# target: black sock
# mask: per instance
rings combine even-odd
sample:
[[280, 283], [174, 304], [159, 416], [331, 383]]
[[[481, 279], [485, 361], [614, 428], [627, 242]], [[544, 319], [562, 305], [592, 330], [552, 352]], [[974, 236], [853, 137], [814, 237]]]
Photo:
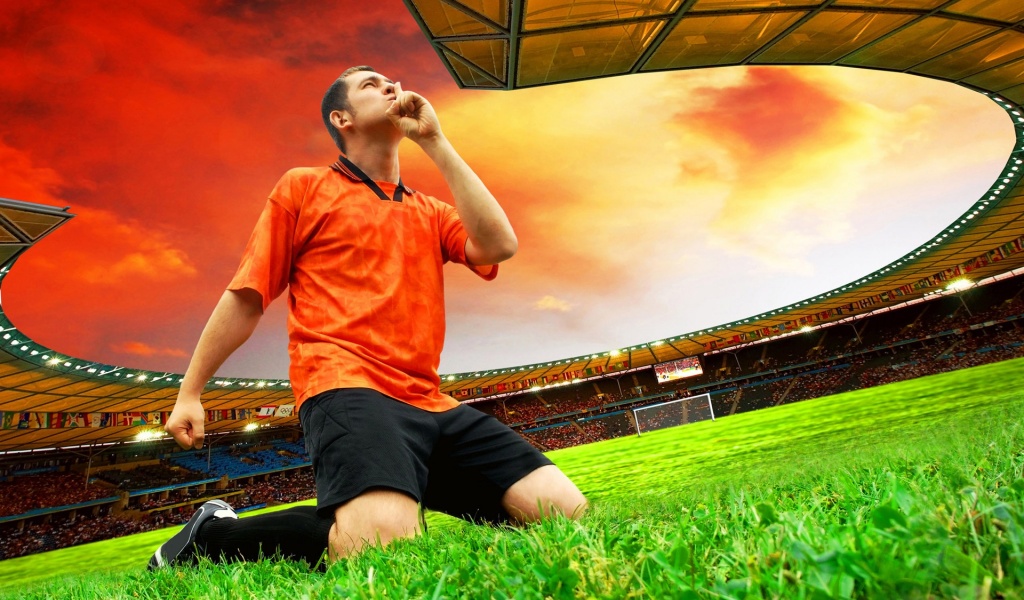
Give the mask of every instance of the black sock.
[[277, 556], [292, 560], [304, 560], [312, 566], [320, 562], [328, 545], [329, 531], [334, 522], [333, 517], [321, 518], [317, 516], [315, 506], [300, 506], [280, 511], [246, 518], [232, 519], [223, 518], [210, 520], [203, 525], [197, 534], [197, 546], [206, 548], [203, 554], [215, 561], [226, 560], [254, 561]]

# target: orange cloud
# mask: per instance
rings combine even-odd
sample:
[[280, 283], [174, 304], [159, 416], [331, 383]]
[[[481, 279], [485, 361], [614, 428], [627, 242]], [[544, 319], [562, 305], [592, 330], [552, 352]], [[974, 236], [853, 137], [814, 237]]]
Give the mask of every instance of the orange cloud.
[[548, 311], [567, 312], [571, 310], [572, 306], [569, 302], [550, 295], [545, 295], [534, 303], [533, 306], [535, 310]]
[[36, 202], [54, 205], [59, 203], [56, 196], [63, 185], [63, 180], [55, 170], [34, 165], [29, 155], [25, 152], [12, 147], [6, 144], [0, 138], [0, 197], [15, 199], [32, 199]]
[[112, 345], [111, 349], [115, 352], [122, 354], [150, 357], [151, 356], [167, 356], [181, 358], [187, 358], [191, 355], [183, 350], [176, 348], [156, 348], [142, 342], [132, 341]]

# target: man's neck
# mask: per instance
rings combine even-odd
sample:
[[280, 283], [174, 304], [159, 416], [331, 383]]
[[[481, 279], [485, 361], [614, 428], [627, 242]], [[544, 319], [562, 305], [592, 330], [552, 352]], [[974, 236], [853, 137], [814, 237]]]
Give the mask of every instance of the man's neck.
[[374, 143], [351, 140], [347, 143], [346, 156], [369, 177], [373, 180], [397, 184], [400, 177], [398, 150], [398, 144], [390, 141]]

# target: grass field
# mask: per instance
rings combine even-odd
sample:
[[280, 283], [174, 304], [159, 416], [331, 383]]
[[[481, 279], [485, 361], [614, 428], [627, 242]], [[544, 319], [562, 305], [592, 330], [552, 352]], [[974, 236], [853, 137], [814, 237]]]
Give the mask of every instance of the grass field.
[[142, 568], [155, 547], [170, 535], [167, 529], [0, 563], [0, 598], [443, 598], [834, 598], [1024, 598], [1024, 358], [730, 417], [551, 453], [551, 457], [591, 499], [591, 510], [578, 522], [555, 520], [519, 530], [474, 526], [433, 514], [429, 534], [334, 564], [325, 574], [285, 561], [221, 565], [148, 573]]

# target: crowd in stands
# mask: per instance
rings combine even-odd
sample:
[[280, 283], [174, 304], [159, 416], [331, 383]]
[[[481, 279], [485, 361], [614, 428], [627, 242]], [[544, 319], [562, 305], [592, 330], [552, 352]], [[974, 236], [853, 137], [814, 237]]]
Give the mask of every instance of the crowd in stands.
[[[311, 467], [269, 474], [264, 480], [242, 487], [225, 490], [209, 489], [204, 492], [190, 492], [172, 493], [165, 500], [155, 499], [129, 506], [131, 514], [111, 515], [111, 505], [104, 505], [95, 509], [95, 516], [88, 511], [78, 511], [72, 516], [68, 513], [59, 513], [45, 517], [33, 518], [21, 525], [14, 523], [0, 524], [0, 560], [161, 528], [186, 522], [194, 511], [194, 506], [183, 506], [170, 510], [157, 510], [161, 507], [201, 500], [206, 497], [220, 496], [239, 488], [245, 493], [230, 500], [236, 508], [290, 503], [315, 497], [315, 486]], [[82, 486], [82, 475], [76, 475], [77, 485]], [[55, 481], [67, 481], [52, 474]], [[3, 496], [5, 505], [10, 496]], [[105, 491], [110, 496], [111, 487]], [[42, 489], [51, 489], [49, 484]]]
[[12, 558], [141, 532], [163, 527], [167, 524], [162, 521], [158, 525], [148, 520], [137, 520], [104, 515], [95, 516], [78, 514], [74, 517], [55, 516], [47, 522], [28, 524], [20, 532], [12, 525], [0, 526], [0, 559]]
[[151, 511], [159, 508], [181, 504], [187, 504], [206, 497], [217, 495], [220, 490], [214, 489], [208, 489], [202, 492], [196, 491], [195, 488], [185, 488], [181, 490], [176, 490], [168, 494], [166, 498], [151, 497], [145, 500], [141, 500], [137, 502], [129, 502], [129, 508], [144, 511]]
[[252, 483], [244, 486], [252, 505], [261, 504], [277, 504], [290, 503], [308, 499], [315, 496], [315, 485], [312, 468], [305, 468], [285, 472], [262, 481]]
[[152, 489], [208, 479], [209, 475], [193, 471], [183, 468], [160, 464], [137, 467], [129, 470], [109, 469], [97, 472], [96, 477], [113, 485], [119, 489], [128, 490], [135, 490]]
[[58, 472], [14, 477], [11, 481], [0, 482], [0, 517], [22, 514], [37, 509], [71, 505], [116, 496], [116, 489], [95, 485], [85, 486], [84, 474]]
[[572, 423], [568, 423], [554, 427], [524, 432], [520, 432], [526, 439], [540, 449], [545, 451], [559, 449], [583, 444], [591, 441], [582, 430]]

